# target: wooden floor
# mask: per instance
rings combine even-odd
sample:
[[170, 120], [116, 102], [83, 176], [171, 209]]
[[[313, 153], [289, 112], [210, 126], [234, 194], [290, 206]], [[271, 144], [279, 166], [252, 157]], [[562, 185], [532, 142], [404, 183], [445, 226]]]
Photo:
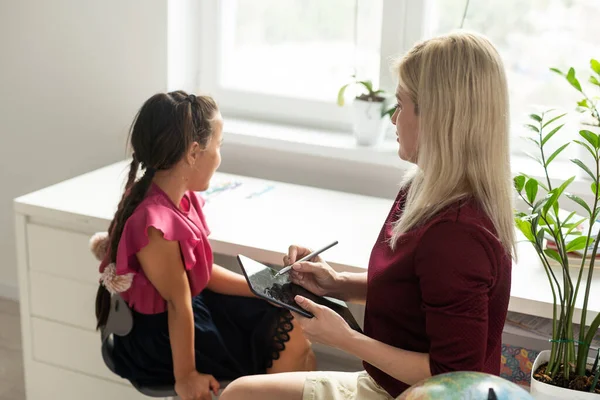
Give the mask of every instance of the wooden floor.
[[0, 400], [25, 400], [23, 365], [22, 359], [20, 327], [19, 306], [16, 302], [0, 298]]

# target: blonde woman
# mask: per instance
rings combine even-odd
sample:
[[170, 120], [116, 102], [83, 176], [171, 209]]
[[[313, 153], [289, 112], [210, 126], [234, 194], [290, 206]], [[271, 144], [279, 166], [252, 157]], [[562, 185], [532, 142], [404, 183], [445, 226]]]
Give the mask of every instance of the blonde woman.
[[[296, 263], [291, 277], [295, 282], [316, 293], [366, 303], [365, 335], [353, 332], [337, 314], [306, 299], [296, 298], [299, 304], [316, 315], [310, 320], [294, 314], [309, 339], [339, 348], [364, 360], [365, 371], [356, 373], [315, 372], [243, 377], [227, 388], [221, 399], [389, 399], [397, 397], [411, 385], [432, 375], [459, 370], [481, 371], [496, 375], [500, 373], [501, 337], [509, 301], [512, 257], [515, 242], [512, 219], [512, 203], [509, 161], [508, 98], [504, 68], [497, 52], [488, 40], [475, 34], [456, 33], [427, 40], [417, 45], [397, 63], [397, 108], [392, 118], [398, 137], [400, 158], [415, 164], [415, 169], [408, 174], [373, 249], [367, 273], [353, 274], [337, 273], [323, 261]], [[284, 261], [293, 263], [310, 250], [293, 245]]]

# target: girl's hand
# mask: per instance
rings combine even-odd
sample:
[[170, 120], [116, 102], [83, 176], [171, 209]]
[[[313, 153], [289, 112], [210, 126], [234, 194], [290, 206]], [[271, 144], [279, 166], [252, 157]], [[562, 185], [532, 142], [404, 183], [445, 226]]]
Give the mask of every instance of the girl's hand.
[[318, 256], [311, 261], [307, 261], [295, 264], [297, 260], [302, 258], [311, 253], [311, 250], [300, 246], [291, 245], [289, 249], [288, 254], [283, 260], [285, 265], [293, 265], [293, 269], [289, 272], [291, 281], [303, 287], [313, 293], [321, 296], [328, 295], [333, 295], [337, 292], [338, 286], [338, 274], [325, 262]]
[[220, 388], [219, 382], [211, 375], [202, 374], [196, 371], [194, 371], [184, 377], [179, 379], [176, 379], [175, 390], [179, 398], [183, 400], [212, 400], [211, 389], [216, 396]]
[[314, 318], [307, 318], [291, 311], [294, 318], [300, 325], [303, 330], [306, 337], [310, 340], [334, 347], [340, 348], [347, 339], [351, 337], [353, 331], [341, 316], [329, 308], [315, 303], [301, 296], [296, 296], [295, 301], [299, 306], [313, 314]]

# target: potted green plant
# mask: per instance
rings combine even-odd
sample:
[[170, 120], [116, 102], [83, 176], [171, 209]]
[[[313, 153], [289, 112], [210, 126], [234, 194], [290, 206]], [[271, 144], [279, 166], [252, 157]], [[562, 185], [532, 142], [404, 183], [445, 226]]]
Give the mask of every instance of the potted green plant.
[[362, 90], [354, 99], [352, 103], [352, 112], [353, 132], [358, 144], [364, 146], [374, 146], [380, 143], [384, 138], [386, 129], [389, 125], [387, 116], [391, 118], [395, 108], [390, 104], [392, 97], [387, 92], [382, 89], [375, 89], [370, 80], [357, 80], [354, 76], [352, 81], [342, 86], [338, 91], [337, 102], [338, 106], [344, 106], [346, 89], [353, 86], [357, 86]]
[[[551, 111], [531, 115], [531, 124], [526, 125], [533, 131], [532, 139], [539, 151], [538, 161], [543, 169], [545, 176], [540, 180], [522, 173], [513, 178], [518, 196], [528, 205], [528, 212], [516, 212], [515, 221], [518, 228], [535, 249], [546, 272], [553, 296], [553, 309], [551, 349], [541, 352], [535, 361], [532, 369], [531, 392], [535, 399], [600, 399], [598, 354], [589, 359], [591, 342], [597, 333], [600, 323], [600, 313], [594, 319], [588, 318], [589, 299], [600, 294], [590, 292], [600, 237], [600, 232], [596, 222], [600, 213], [600, 169], [598, 163], [600, 156], [600, 135], [585, 129], [580, 130], [577, 139], [564, 141], [551, 155], [547, 149], [549, 140], [559, 138], [564, 124], [560, 124], [565, 114], [558, 115]], [[549, 176], [548, 167], [563, 150], [573, 143], [582, 147], [593, 160], [592, 164], [586, 164], [578, 158], [570, 160], [591, 179], [591, 202], [587, 201], [566, 191], [576, 177], [572, 177], [557, 185]], [[577, 219], [577, 212], [565, 213], [561, 208], [565, 199], [585, 211], [585, 218]], [[578, 336], [574, 320], [575, 304], [581, 296], [583, 300]], [[589, 99], [585, 104], [595, 121], [600, 125], [600, 117], [595, 102]], [[583, 93], [572, 68], [564, 76], [573, 87]], [[596, 73], [600, 73], [594, 66], [599, 64], [593, 60], [592, 67]], [[580, 257], [572, 257], [572, 253], [578, 253]], [[583, 233], [579, 230], [584, 225]]]

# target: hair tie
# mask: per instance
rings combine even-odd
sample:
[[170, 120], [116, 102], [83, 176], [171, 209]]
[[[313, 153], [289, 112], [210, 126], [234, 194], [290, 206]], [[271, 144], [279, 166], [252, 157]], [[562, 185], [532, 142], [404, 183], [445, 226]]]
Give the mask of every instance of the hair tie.
[[192, 103], [194, 103], [196, 99], [196, 96], [193, 94], [189, 94], [191, 95], [188, 95], [187, 99]]

